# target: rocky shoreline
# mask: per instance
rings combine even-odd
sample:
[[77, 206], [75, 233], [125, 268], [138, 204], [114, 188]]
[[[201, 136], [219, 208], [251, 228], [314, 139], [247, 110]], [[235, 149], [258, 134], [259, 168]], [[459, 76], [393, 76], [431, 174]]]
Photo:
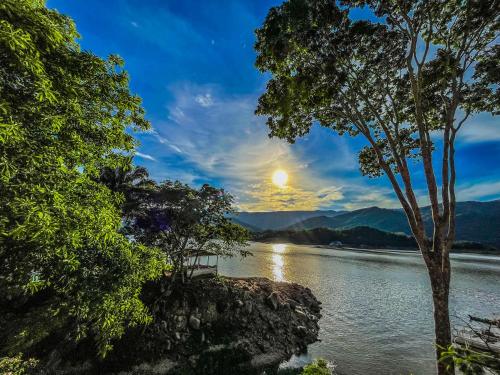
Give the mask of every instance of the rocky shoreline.
[[[143, 298], [153, 311], [154, 319], [152, 324], [131, 330], [119, 341], [105, 361], [90, 361], [75, 363], [69, 359], [61, 361], [58, 367], [66, 369], [61, 373], [140, 374], [248, 374], [271, 373], [276, 370], [280, 363], [289, 359], [292, 355], [306, 351], [308, 345], [317, 341], [321, 304], [308, 288], [292, 283], [274, 282], [264, 278], [216, 278], [194, 280], [185, 285], [171, 284], [166, 278], [146, 287]], [[70, 357], [81, 357], [75, 352]]]

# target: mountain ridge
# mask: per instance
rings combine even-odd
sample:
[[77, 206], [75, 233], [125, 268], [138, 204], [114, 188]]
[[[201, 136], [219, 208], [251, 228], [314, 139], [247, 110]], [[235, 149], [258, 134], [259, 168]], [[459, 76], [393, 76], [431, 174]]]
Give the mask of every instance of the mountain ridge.
[[323, 216], [332, 217], [345, 211], [324, 210], [324, 211], [319, 210], [313, 211], [297, 210], [295, 211], [272, 211], [250, 212], [237, 212], [228, 216], [235, 222], [246, 227], [251, 230], [252, 227], [261, 230], [273, 230], [284, 229], [291, 225], [310, 218], [318, 216], [320, 212]]
[[[308, 230], [317, 228], [340, 229], [349, 229], [361, 226], [365, 226], [388, 232], [397, 233], [411, 234], [406, 217], [402, 209], [398, 208], [391, 209], [373, 206], [351, 211], [283, 211], [259, 213], [239, 213], [237, 219], [240, 223], [249, 225], [262, 230]], [[473, 241], [496, 245], [500, 245], [500, 199], [486, 202], [469, 201], [457, 202], [456, 241]], [[428, 233], [432, 232], [432, 215], [430, 205], [422, 208], [422, 215]], [[287, 221], [292, 223], [286, 225]]]

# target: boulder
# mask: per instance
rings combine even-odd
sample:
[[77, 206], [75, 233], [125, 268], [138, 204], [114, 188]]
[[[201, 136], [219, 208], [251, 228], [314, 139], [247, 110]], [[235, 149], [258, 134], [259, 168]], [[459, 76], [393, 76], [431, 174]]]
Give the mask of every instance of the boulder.
[[193, 329], [198, 330], [200, 329], [201, 323], [200, 319], [192, 315], [191, 315], [189, 319], [189, 324]]
[[277, 292], [273, 292], [267, 297], [267, 301], [271, 307], [275, 310], [277, 310], [279, 306], [279, 301]]

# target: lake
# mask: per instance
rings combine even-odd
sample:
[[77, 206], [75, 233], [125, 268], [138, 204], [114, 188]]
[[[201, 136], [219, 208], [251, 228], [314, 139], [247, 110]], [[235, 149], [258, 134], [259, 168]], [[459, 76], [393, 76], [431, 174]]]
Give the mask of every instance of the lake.
[[[413, 252], [394, 251], [336, 250], [301, 245], [252, 243], [249, 248], [254, 255], [245, 259], [233, 258], [219, 261], [219, 273], [229, 276], [255, 276], [266, 277], [276, 281], [296, 282], [310, 288], [323, 305], [319, 342], [311, 345], [307, 356], [293, 359], [298, 362], [320, 357], [335, 362], [337, 373], [346, 375], [391, 374], [404, 374], [425, 375], [434, 373], [433, 324], [432, 301], [427, 273], [420, 255]], [[452, 281], [450, 299], [450, 311], [455, 328], [461, 324], [460, 319], [467, 319], [467, 314], [489, 317], [500, 313], [500, 257], [465, 254], [452, 255]]]

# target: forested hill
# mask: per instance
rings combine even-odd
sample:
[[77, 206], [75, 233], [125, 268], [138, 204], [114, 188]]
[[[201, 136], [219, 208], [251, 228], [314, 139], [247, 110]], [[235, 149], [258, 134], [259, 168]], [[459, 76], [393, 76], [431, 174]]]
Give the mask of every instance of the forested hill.
[[[239, 222], [246, 226], [251, 225], [250, 230], [259, 231], [255, 229], [266, 230], [286, 229], [295, 230], [307, 230], [316, 228], [347, 229], [364, 226], [390, 232], [410, 234], [406, 217], [401, 209], [388, 209], [376, 207], [370, 207], [349, 212], [333, 211], [317, 211], [303, 212], [299, 215], [295, 212], [240, 213], [237, 217]], [[473, 241], [500, 246], [500, 200], [486, 202], [457, 202], [457, 241]], [[422, 211], [426, 225], [430, 232], [432, 226], [432, 221], [430, 207], [424, 207]], [[296, 221], [287, 226], [284, 218]], [[309, 216], [301, 220], [297, 220], [301, 216]]]

